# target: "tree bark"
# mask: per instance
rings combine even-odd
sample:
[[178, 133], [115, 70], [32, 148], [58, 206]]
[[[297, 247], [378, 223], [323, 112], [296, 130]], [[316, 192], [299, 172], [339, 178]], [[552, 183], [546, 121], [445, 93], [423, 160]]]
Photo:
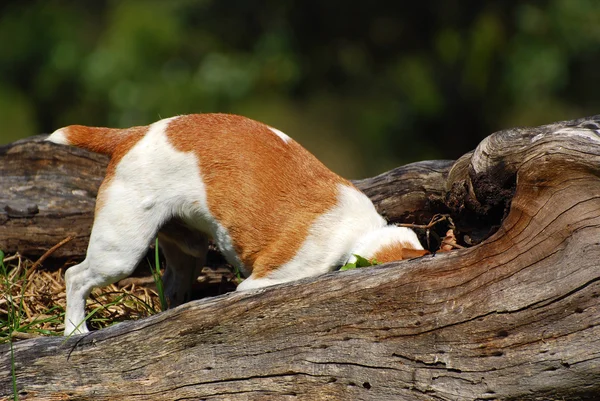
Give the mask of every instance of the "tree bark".
[[46, 136], [37, 136], [0, 147], [0, 248], [6, 253], [19, 252], [30, 257], [40, 256], [53, 246], [70, 236], [74, 238], [51, 255], [56, 258], [80, 258], [85, 255], [93, 218], [93, 213], [97, 192], [104, 175], [108, 161], [108, 157], [74, 147], [58, 146], [43, 140]]
[[[196, 301], [140, 321], [128, 322], [82, 336], [28, 340], [13, 344], [17, 386], [21, 399], [215, 399], [468, 400], [594, 400], [600, 393], [600, 148], [600, 116], [527, 129], [514, 129], [491, 134], [472, 152], [451, 165], [439, 165], [420, 186], [422, 194], [410, 199], [411, 205], [425, 205], [424, 220], [440, 203], [453, 216], [462, 241], [477, 244], [469, 248], [380, 266], [330, 274], [275, 287]], [[391, 188], [385, 188], [385, 176], [359, 183], [382, 209], [401, 218], [403, 201], [394, 180], [411, 181], [402, 169], [393, 174]], [[12, 395], [9, 346], [0, 346], [0, 397]], [[389, 202], [387, 193], [399, 200]]]

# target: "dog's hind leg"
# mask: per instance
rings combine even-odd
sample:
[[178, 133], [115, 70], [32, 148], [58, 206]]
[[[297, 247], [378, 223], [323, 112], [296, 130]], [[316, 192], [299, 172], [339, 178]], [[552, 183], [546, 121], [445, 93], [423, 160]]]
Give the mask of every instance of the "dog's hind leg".
[[65, 335], [87, 332], [85, 309], [86, 299], [93, 288], [108, 285], [128, 276], [134, 271], [139, 261], [146, 253], [151, 242], [155, 237], [159, 228], [169, 217], [169, 211], [167, 207], [138, 191], [128, 187], [122, 182], [111, 182], [109, 188], [101, 188], [102, 195], [98, 199], [98, 204], [86, 257], [83, 262], [68, 269], [65, 274], [67, 305], [65, 316]]
[[166, 268], [163, 278], [165, 293], [169, 306], [172, 307], [178, 306], [190, 300], [191, 292], [193, 283], [199, 275], [206, 261], [206, 256], [208, 249], [208, 240], [205, 234], [198, 231], [192, 230], [176, 219], [170, 221], [162, 227], [158, 235], [160, 247], [166, 260]]

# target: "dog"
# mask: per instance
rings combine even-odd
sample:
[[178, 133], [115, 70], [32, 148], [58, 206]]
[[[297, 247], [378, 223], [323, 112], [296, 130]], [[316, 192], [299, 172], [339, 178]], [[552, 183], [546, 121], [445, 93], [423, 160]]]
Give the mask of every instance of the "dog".
[[83, 262], [68, 269], [65, 274], [67, 302], [64, 334], [68, 335], [88, 332], [85, 320], [85, 302], [92, 288], [111, 284], [130, 275], [157, 235], [167, 264], [164, 276], [165, 293], [172, 307], [188, 300], [192, 283], [205, 261], [209, 238], [213, 240], [228, 262], [239, 269], [247, 278], [238, 286], [237, 290], [249, 290], [323, 274], [355, 260], [355, 254], [381, 263], [427, 255], [413, 230], [390, 225], [379, 215], [370, 199], [349, 182], [331, 171], [299, 144], [279, 130], [245, 117], [227, 114], [193, 114], [163, 119], [148, 126], [117, 129], [73, 125], [56, 130], [46, 140], [57, 144], [77, 146], [112, 157], [97, 196], [94, 220], [86, 256]]

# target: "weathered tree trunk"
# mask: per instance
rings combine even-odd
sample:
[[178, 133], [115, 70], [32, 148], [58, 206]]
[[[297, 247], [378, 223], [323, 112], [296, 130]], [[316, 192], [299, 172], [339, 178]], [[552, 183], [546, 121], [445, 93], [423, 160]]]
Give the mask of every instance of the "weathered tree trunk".
[[53, 246], [68, 237], [74, 239], [52, 253], [54, 257], [66, 258], [71, 257], [79, 258], [85, 255], [93, 218], [93, 211], [98, 188], [103, 178], [108, 161], [108, 157], [73, 147], [59, 146], [43, 141], [46, 136], [38, 136], [0, 147], [0, 249], [7, 253], [19, 252], [31, 257], [41, 255]]
[[[453, 216], [462, 241], [479, 244], [466, 249], [376, 267], [336, 273], [252, 292], [236, 293], [190, 303], [141, 321], [129, 322], [83, 336], [35, 339], [13, 344], [17, 386], [21, 399], [232, 399], [469, 400], [500, 399], [551, 400], [598, 399], [600, 387], [600, 116], [540, 127], [499, 132], [485, 139], [476, 149], [448, 168], [441, 167], [425, 181], [443, 183], [421, 188], [423, 195], [409, 201], [434, 211], [438, 202]], [[12, 395], [9, 346], [0, 346], [0, 397]], [[384, 210], [402, 210], [402, 203], [387, 202], [386, 192], [374, 184], [365, 186]]]

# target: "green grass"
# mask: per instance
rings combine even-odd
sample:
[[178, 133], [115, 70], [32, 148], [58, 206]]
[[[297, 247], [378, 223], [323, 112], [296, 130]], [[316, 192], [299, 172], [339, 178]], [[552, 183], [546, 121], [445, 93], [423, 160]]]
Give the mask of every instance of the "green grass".
[[155, 258], [154, 269], [149, 262], [151, 272], [155, 283], [162, 311], [168, 310], [168, 303], [164, 291], [164, 287], [162, 279], [162, 275], [160, 269], [159, 245], [158, 237], [155, 241]]
[[[12, 337], [12, 333], [15, 326], [19, 325], [14, 323], [20, 319], [17, 319], [18, 314], [14, 307], [11, 291], [8, 290], [6, 299], [8, 303], [7, 309], [8, 309], [6, 322], [2, 321], [2, 325], [6, 325], [8, 333], [8, 340], [10, 348], [11, 358], [11, 372], [13, 391], [13, 399], [18, 400], [17, 384], [16, 377], [16, 370]], [[11, 285], [7, 269], [4, 263], [4, 252], [0, 250], [0, 273], [2, 277], [3, 283], [7, 288], [11, 289], [12, 285]], [[20, 304], [22, 307], [22, 301], [23, 297], [22, 296]]]

